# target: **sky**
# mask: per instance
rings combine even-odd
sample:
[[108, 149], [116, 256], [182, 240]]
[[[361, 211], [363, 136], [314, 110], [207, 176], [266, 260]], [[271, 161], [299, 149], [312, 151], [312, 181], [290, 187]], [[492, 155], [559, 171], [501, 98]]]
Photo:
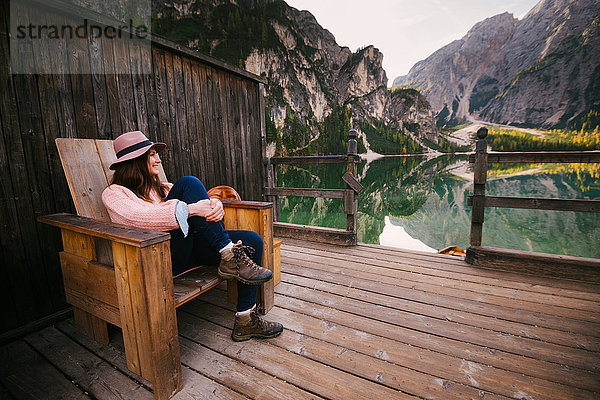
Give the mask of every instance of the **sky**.
[[407, 74], [410, 68], [417, 62], [426, 58], [440, 48], [451, 42], [464, 36], [474, 24], [487, 18], [507, 11], [520, 19], [540, 0], [285, 0], [287, 4], [298, 9], [310, 11], [321, 25], [335, 36], [338, 45], [349, 47], [353, 52], [362, 47], [372, 44], [384, 54], [383, 64], [390, 86], [396, 77]]

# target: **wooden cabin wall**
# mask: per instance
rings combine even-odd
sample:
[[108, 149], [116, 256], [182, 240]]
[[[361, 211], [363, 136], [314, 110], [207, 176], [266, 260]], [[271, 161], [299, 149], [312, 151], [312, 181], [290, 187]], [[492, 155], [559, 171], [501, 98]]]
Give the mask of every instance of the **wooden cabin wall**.
[[[38, 216], [59, 212], [75, 212], [54, 141], [55, 137], [68, 137], [113, 139], [125, 131], [141, 130], [153, 141], [163, 141], [169, 146], [161, 155], [168, 178], [173, 181], [184, 175], [197, 175], [208, 188], [219, 185], [233, 186], [245, 200], [262, 200], [262, 159], [261, 120], [264, 116], [259, 82], [198, 59], [162, 42], [145, 49], [130, 43], [118, 47], [109, 39], [72, 39], [58, 52], [50, 52], [37, 45], [32, 49], [36, 63], [55, 63], [64, 73], [51, 75], [14, 75], [10, 73], [8, 30], [8, 2], [1, 2], [0, 27], [0, 184], [2, 188], [0, 199], [0, 302], [1, 334], [66, 308], [58, 256], [61, 246], [59, 230], [35, 222]], [[48, 24], [62, 25], [68, 23], [68, 16], [23, 6], [20, 18], [26, 19], [28, 13], [44, 13]], [[141, 58], [152, 56], [152, 74], [140, 74]], [[130, 74], [114, 74], [116, 65], [129, 65]], [[78, 74], [84, 63], [89, 63], [91, 74]]]

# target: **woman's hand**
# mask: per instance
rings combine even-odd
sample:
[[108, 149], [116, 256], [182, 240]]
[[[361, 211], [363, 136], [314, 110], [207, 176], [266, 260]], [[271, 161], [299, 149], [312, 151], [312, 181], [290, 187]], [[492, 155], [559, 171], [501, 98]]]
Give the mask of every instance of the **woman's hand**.
[[217, 199], [205, 199], [192, 204], [188, 204], [189, 216], [200, 216], [206, 218], [207, 221], [212, 222], [218, 222], [222, 220], [224, 216], [224, 211], [222, 203]]
[[224, 217], [225, 212], [221, 201], [217, 199], [212, 199], [208, 200], [210, 201], [211, 212], [205, 216], [206, 220], [212, 222], [217, 222], [221, 221]]

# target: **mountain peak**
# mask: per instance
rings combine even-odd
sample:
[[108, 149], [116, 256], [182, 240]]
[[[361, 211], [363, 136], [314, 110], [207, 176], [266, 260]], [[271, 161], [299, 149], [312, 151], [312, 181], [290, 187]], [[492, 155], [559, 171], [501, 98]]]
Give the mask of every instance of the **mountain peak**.
[[515, 25], [518, 21], [518, 19], [514, 17], [512, 13], [504, 12], [505, 13], [498, 14], [478, 22], [469, 30], [465, 36], [465, 38], [477, 32], [493, 30], [499, 27], [504, 26], [510, 26]]
[[545, 126], [558, 126], [570, 124], [580, 115], [600, 103], [598, 96], [589, 88], [600, 75], [600, 49], [598, 37], [588, 33], [594, 31], [594, 21], [599, 20], [600, 0], [542, 0], [520, 21], [509, 13], [503, 13], [476, 23], [461, 40], [450, 43], [413, 67], [406, 76], [396, 78], [393, 84], [408, 85], [421, 88], [437, 113], [447, 115], [447, 122], [463, 120], [473, 117], [480, 118], [493, 122]]

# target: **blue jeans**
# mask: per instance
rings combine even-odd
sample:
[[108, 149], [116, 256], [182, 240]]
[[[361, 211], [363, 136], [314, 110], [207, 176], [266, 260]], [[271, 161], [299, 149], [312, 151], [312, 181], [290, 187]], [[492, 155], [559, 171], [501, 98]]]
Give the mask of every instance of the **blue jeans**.
[[[255, 251], [250, 258], [258, 265], [262, 265], [263, 242], [262, 237], [253, 231], [226, 231], [219, 222], [209, 222], [204, 217], [194, 216], [188, 218], [190, 228], [188, 236], [184, 237], [180, 229], [170, 231], [171, 237], [171, 253], [173, 272], [174, 276], [200, 265], [218, 265], [220, 261], [220, 255], [219, 250], [231, 241], [236, 242], [240, 239], [244, 245], [253, 247]], [[166, 200], [177, 199], [189, 204], [209, 198], [208, 194], [203, 184], [198, 178], [191, 176], [186, 176], [179, 179], [170, 190]], [[255, 304], [257, 293], [257, 286], [245, 284], [237, 281], [238, 294], [237, 311], [244, 311], [249, 309]]]

